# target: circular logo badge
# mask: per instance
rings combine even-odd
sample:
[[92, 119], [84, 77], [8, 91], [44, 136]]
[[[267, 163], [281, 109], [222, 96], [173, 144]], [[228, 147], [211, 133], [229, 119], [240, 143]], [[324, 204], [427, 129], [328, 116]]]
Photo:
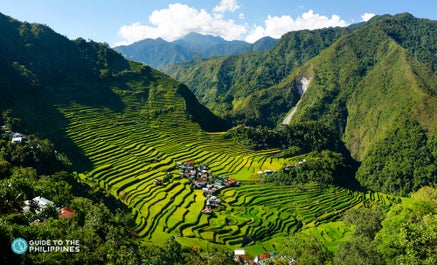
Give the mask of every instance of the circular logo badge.
[[28, 244], [26, 240], [22, 238], [17, 238], [12, 241], [11, 246], [12, 251], [17, 254], [24, 254], [28, 249]]

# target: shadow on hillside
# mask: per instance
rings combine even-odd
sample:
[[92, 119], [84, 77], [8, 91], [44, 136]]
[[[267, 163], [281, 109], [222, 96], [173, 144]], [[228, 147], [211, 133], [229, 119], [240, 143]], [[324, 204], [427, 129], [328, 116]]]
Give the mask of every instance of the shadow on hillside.
[[60, 104], [65, 105], [70, 104], [74, 102], [81, 105], [85, 105], [94, 108], [108, 108], [115, 112], [122, 112], [126, 107], [124, 103], [118, 95], [111, 90], [111, 83], [101, 82], [91, 82], [89, 83], [76, 83], [65, 86], [48, 87], [44, 89], [43, 94], [47, 95], [46, 98], [49, 104], [56, 105]]
[[358, 161], [353, 158], [350, 152], [343, 143], [342, 146], [339, 147], [339, 151], [344, 157], [347, 168], [340, 172], [340, 178], [335, 179], [335, 184], [342, 187], [355, 191], [366, 192], [367, 188], [362, 186], [359, 182], [355, 177], [357, 171], [361, 164], [362, 163]]
[[186, 110], [190, 115], [190, 119], [194, 122], [198, 123], [202, 129], [208, 132], [226, 131], [231, 128], [231, 123], [226, 120], [219, 117], [213, 114], [210, 110], [200, 103], [192, 92], [184, 84], [180, 84], [177, 88], [177, 92], [183, 97], [186, 102]]
[[354, 191], [365, 192], [369, 191], [368, 190], [368, 189], [360, 184], [358, 180], [355, 178], [355, 174], [356, 170], [350, 170], [349, 172], [341, 176], [344, 178], [341, 180], [337, 180], [335, 181], [335, 185]]
[[116, 112], [120, 112], [124, 110], [126, 106], [118, 95], [113, 92], [110, 85], [102, 83], [90, 83], [84, 84], [78, 83], [67, 86], [40, 88], [18, 87], [13, 93], [9, 93], [0, 99], [2, 110], [8, 109], [12, 110], [13, 115], [21, 118], [21, 124], [22, 132], [28, 134], [34, 134], [42, 138], [47, 138], [54, 144], [57, 151], [67, 154], [72, 163], [72, 170], [82, 171], [89, 171], [92, 167], [92, 162], [86, 157], [81, 149], [67, 136], [65, 131], [70, 122], [58, 109], [57, 106], [71, 104], [72, 102], [93, 108], [108, 108]]

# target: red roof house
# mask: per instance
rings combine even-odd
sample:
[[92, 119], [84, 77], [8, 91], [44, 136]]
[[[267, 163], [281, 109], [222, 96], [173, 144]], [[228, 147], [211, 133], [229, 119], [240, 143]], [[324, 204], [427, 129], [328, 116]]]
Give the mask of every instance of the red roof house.
[[62, 207], [64, 208], [61, 208], [59, 213], [58, 216], [63, 219], [65, 219], [63, 220], [69, 219], [74, 215], [75, 211], [73, 209], [66, 207]]

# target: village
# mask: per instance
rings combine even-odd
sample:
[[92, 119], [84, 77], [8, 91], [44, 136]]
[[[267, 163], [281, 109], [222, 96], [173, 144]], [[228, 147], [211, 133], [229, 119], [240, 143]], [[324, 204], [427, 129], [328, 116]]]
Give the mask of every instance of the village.
[[[182, 178], [186, 178], [190, 180], [190, 189], [201, 189], [206, 199], [204, 208], [200, 213], [209, 215], [213, 213], [214, 210], [219, 210], [221, 206], [221, 200], [217, 195], [219, 191], [225, 188], [241, 185], [241, 182], [231, 178], [223, 176], [215, 176], [212, 172], [208, 171], [209, 169], [208, 165], [204, 164], [196, 167], [194, 160], [189, 160], [185, 162], [178, 162], [176, 165], [176, 169], [180, 170], [179, 176]], [[235, 249], [234, 254], [234, 261], [241, 264], [254, 264], [259, 265], [268, 264], [269, 260], [280, 259], [286, 263], [283, 264], [295, 264], [295, 260], [289, 257], [278, 255], [274, 252], [270, 253], [266, 253], [256, 256], [253, 260], [247, 257], [244, 249]], [[278, 171], [276, 170], [266, 170], [260, 172], [263, 174], [269, 175]], [[154, 183], [158, 185], [162, 184], [162, 181], [155, 179]]]
[[[190, 183], [190, 187], [192, 190], [197, 189], [201, 189], [206, 199], [205, 202], [205, 206], [201, 212], [203, 214], [212, 214], [214, 210], [219, 210], [221, 206], [221, 199], [217, 197], [217, 193], [221, 190], [225, 188], [233, 186], [237, 186], [242, 183], [228, 177], [222, 176], [215, 176], [212, 172], [208, 171], [208, 165], [204, 164], [196, 167], [194, 160], [189, 160], [185, 162], [178, 162], [176, 165], [176, 169], [180, 170], [179, 177], [189, 179]], [[171, 176], [171, 172], [167, 172], [167, 175], [163, 179], [155, 178], [153, 182], [156, 185], [161, 185], [165, 182], [168, 181]]]
[[208, 165], [205, 164], [197, 167], [194, 166], [195, 160], [190, 160], [184, 163], [178, 162], [176, 166], [180, 171], [181, 169], [180, 176], [184, 178], [188, 178], [190, 181], [190, 187], [193, 189], [201, 189], [206, 199], [205, 206], [201, 212], [204, 214], [211, 214], [213, 211], [213, 209], [220, 209], [220, 205], [221, 201], [216, 195], [220, 190], [229, 187], [233, 186], [237, 186], [241, 184], [240, 182], [230, 178], [222, 176], [216, 176], [212, 173], [208, 171]]

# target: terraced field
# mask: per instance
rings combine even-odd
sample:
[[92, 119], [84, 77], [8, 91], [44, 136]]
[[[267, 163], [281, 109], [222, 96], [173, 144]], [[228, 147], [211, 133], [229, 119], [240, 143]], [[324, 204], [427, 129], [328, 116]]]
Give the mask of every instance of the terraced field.
[[[156, 243], [163, 242], [172, 235], [176, 235], [190, 244], [200, 245], [208, 242], [238, 247], [247, 245], [252, 246], [279, 236], [286, 236], [302, 229], [337, 220], [340, 213], [352, 207], [356, 207], [370, 200], [379, 201], [385, 205], [391, 205], [392, 199], [380, 194], [364, 194], [340, 188], [321, 189], [314, 185], [307, 185], [300, 189], [296, 188], [259, 185], [257, 181], [258, 170], [279, 169], [287, 161], [271, 156], [278, 150], [268, 150], [257, 153], [224, 139], [221, 133], [206, 133], [196, 124], [190, 121], [185, 109], [186, 102], [173, 90], [162, 86], [150, 90], [148, 98], [139, 98], [135, 93], [127, 94], [124, 90], [113, 88], [114, 92], [121, 96], [126, 107], [121, 111], [108, 108], [82, 105], [75, 102], [57, 107], [70, 122], [66, 129], [67, 135], [93, 163], [93, 168], [87, 172], [78, 172], [78, 177], [89, 185], [102, 187], [129, 206], [134, 214], [137, 225], [137, 231], [144, 239]], [[188, 179], [180, 178], [175, 166], [177, 162], [192, 159], [201, 164], [208, 164], [211, 171], [216, 175], [223, 175], [232, 177], [242, 181], [242, 186], [222, 190], [218, 196], [223, 200], [221, 209], [210, 215], [202, 215], [201, 211], [205, 205], [205, 198], [200, 190], [191, 190]], [[152, 180], [166, 176], [169, 171], [173, 177], [162, 185], [154, 185]], [[155, 93], [152, 101], [151, 92]]]

